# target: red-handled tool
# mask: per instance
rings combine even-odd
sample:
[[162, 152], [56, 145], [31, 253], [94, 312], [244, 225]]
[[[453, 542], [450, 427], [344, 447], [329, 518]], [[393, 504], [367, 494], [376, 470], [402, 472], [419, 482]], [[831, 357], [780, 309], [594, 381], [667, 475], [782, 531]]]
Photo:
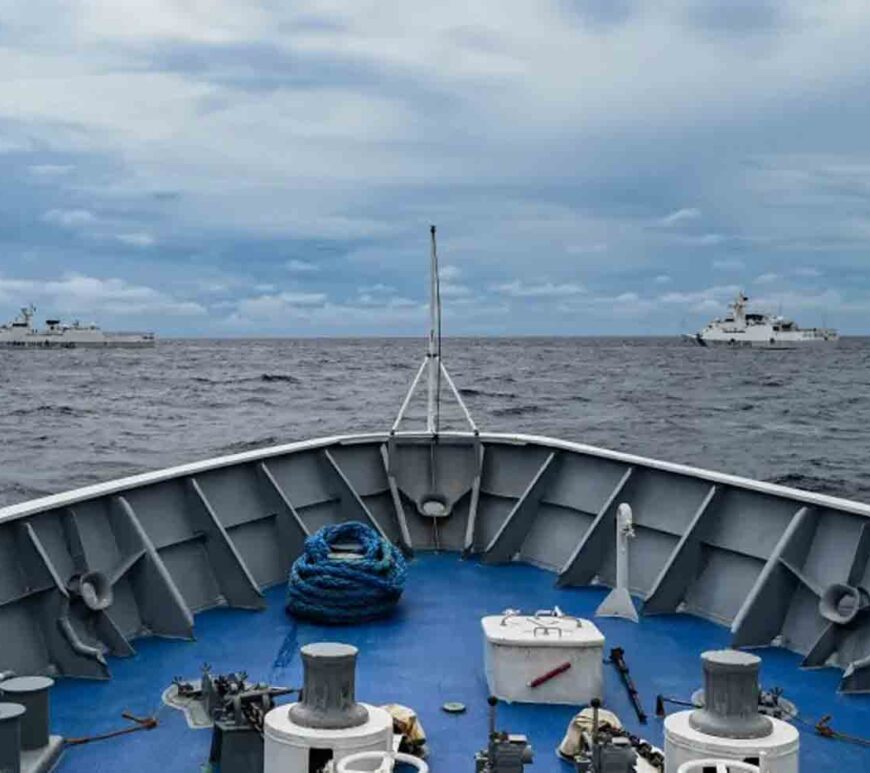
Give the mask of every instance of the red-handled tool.
[[547, 672], [529, 682], [527, 687], [535, 688], [547, 682], [571, 668], [571, 662], [566, 661]]

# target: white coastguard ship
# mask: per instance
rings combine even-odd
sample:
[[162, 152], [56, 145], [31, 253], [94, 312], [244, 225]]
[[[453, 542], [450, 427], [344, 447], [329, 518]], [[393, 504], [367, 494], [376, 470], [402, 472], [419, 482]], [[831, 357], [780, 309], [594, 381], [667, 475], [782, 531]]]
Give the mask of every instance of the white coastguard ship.
[[734, 302], [729, 305], [730, 313], [722, 319], [716, 319], [708, 323], [701, 331], [687, 337], [703, 346], [718, 345], [782, 349], [788, 349], [802, 345], [832, 342], [838, 339], [837, 330], [825, 328], [801, 328], [793, 321], [778, 315], [747, 312], [746, 305], [749, 299], [740, 291]]
[[0, 326], [0, 348], [64, 348], [151, 347], [155, 345], [155, 334], [150, 332], [139, 333], [127, 332], [104, 332], [95, 324], [84, 325], [76, 321], [71, 324], [64, 324], [58, 319], [47, 319], [44, 329], [37, 329], [33, 324], [33, 318], [36, 311], [35, 305], [21, 308], [20, 313], [13, 321]]

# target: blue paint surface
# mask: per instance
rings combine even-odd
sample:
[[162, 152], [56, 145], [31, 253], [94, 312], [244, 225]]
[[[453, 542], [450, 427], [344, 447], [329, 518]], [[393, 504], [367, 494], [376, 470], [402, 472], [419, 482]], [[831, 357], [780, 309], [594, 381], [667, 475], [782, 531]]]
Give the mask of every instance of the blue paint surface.
[[[473, 769], [473, 754], [486, 742], [487, 710], [480, 617], [510, 608], [533, 610], [558, 605], [567, 613], [590, 618], [606, 591], [595, 589], [555, 589], [552, 574], [529, 566], [488, 567], [450, 555], [422, 555], [410, 563], [405, 595], [394, 618], [354, 627], [326, 627], [292, 622], [283, 610], [284, 588], [268, 591], [269, 608], [263, 612], [212, 610], [196, 617], [196, 642], [147, 639], [136, 642], [137, 656], [111, 660], [111, 682], [59, 681], [53, 692], [53, 730], [69, 737], [106, 732], [125, 725], [121, 711], [148, 716], [160, 707], [160, 695], [173, 676], [196, 677], [206, 661], [217, 671], [247, 670], [253, 679], [291, 686], [302, 684], [298, 646], [317, 640], [339, 640], [359, 646], [357, 697], [372, 704], [396, 702], [412, 706], [422, 719], [432, 753], [429, 763], [435, 773], [458, 773]], [[728, 645], [728, 630], [686, 615], [643, 617], [639, 625], [619, 620], [595, 620], [607, 638], [606, 648], [621, 645], [650, 719], [645, 727], [638, 723], [614, 668], [605, 665], [606, 703], [632, 731], [661, 745], [662, 721], [653, 717], [656, 693], [688, 698], [701, 682], [700, 651]], [[197, 772], [207, 759], [211, 732], [189, 730], [181, 713], [162, 707], [159, 728], [67, 750], [59, 767], [60, 773], [105, 773], [119, 771]], [[763, 649], [762, 681], [765, 687], [782, 686], [808, 718], [832, 713], [834, 728], [855, 734], [870, 732], [870, 696], [836, 695], [839, 670], [799, 671], [800, 657], [783, 650]], [[570, 771], [572, 767], [556, 759], [554, 751], [577, 707], [499, 705], [499, 728], [528, 735], [535, 749], [534, 771]], [[822, 738], [801, 729], [801, 766], [805, 771], [870, 770], [870, 750]], [[449, 716], [440, 709], [445, 701], [462, 701], [469, 709], [464, 715]]]

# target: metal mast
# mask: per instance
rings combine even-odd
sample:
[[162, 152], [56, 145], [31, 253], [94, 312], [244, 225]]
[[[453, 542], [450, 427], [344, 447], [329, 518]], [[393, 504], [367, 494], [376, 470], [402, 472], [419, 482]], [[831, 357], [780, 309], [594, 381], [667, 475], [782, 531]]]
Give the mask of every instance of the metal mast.
[[440, 387], [440, 294], [438, 286], [438, 263], [436, 241], [436, 228], [433, 224], [430, 228], [431, 240], [430, 292], [430, 326], [427, 357], [428, 365], [427, 424], [427, 431], [431, 433], [438, 433], [438, 402]]
[[472, 432], [477, 435], [478, 429], [451, 377], [441, 360], [441, 302], [436, 239], [436, 228], [433, 224], [430, 228], [431, 244], [430, 267], [430, 327], [426, 355], [418, 369], [390, 431], [391, 437], [398, 432], [413, 398], [421, 384], [425, 373], [427, 380], [427, 403], [426, 424], [427, 432], [436, 436], [440, 429], [440, 403], [442, 379], [452, 394]]

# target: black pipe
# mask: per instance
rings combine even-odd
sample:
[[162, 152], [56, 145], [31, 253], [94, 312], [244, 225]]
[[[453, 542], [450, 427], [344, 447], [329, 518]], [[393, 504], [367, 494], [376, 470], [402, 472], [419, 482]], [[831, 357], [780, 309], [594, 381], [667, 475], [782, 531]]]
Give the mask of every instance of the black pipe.
[[685, 707], [700, 708], [702, 707], [691, 701], [687, 701], [680, 699], [670, 697], [660, 694], [656, 696], [656, 704], [655, 713], [657, 717], [664, 718], [666, 715], [665, 703]]
[[593, 746], [597, 746], [598, 742], [599, 716], [599, 709], [601, 705], [601, 701], [597, 698], [593, 698], [590, 704], [593, 710], [592, 740]]
[[489, 722], [489, 735], [491, 739], [497, 734], [496, 726], [497, 728], [496, 710], [498, 699], [494, 696], [490, 695], [487, 700], [489, 707], [489, 714], [488, 718]]
[[641, 724], [646, 724], [647, 717], [640, 700], [639, 694], [630, 675], [629, 670], [624, 658], [624, 650], [620, 647], [611, 648], [609, 663], [610, 661], [617, 669], [628, 693], [632, 705]]

